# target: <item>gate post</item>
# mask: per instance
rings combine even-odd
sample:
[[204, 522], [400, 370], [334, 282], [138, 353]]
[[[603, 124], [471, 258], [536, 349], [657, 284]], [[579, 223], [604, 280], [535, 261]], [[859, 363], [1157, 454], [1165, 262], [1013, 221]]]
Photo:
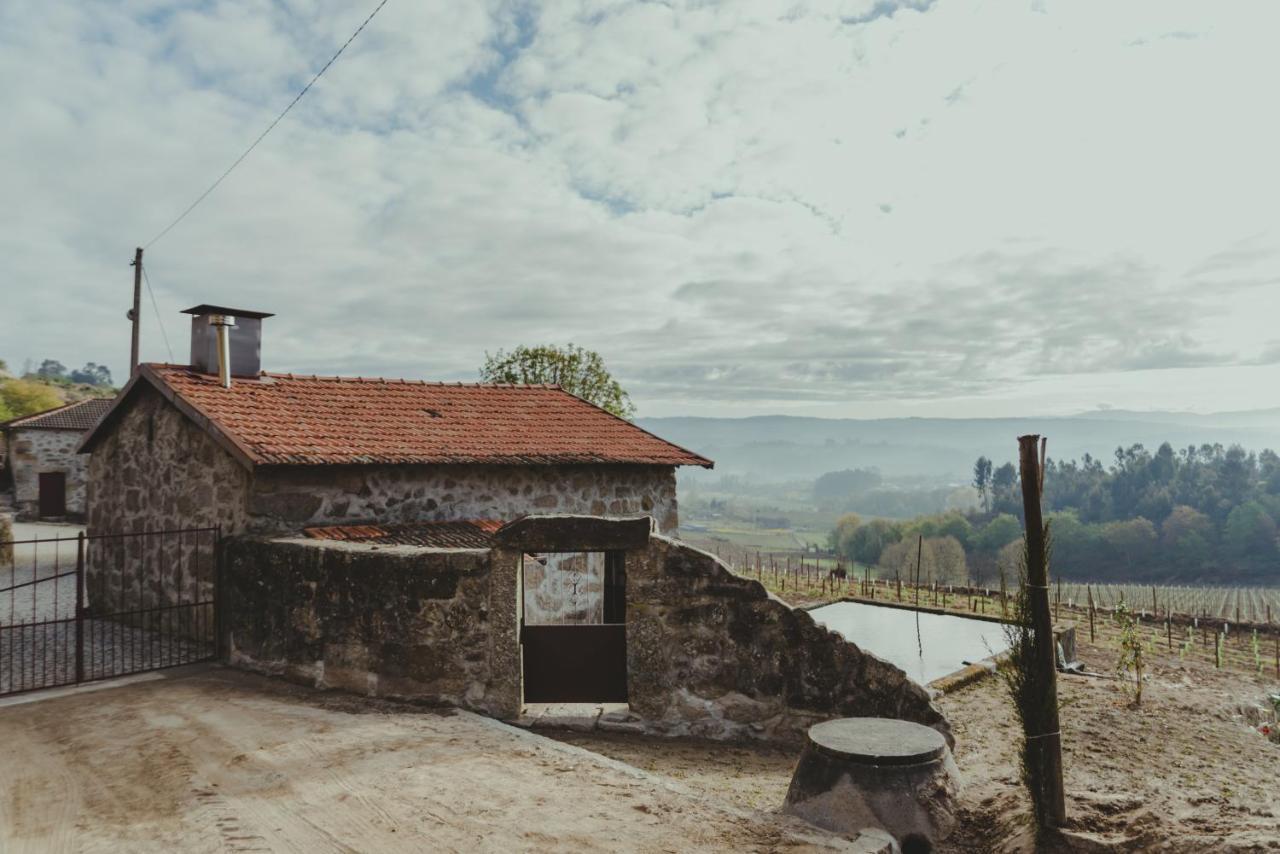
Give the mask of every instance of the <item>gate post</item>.
[[214, 528], [214, 593], [213, 597], [215, 638], [214, 643], [215, 658], [221, 662], [225, 658], [226, 646], [224, 635], [223, 607], [223, 554], [221, 528], [220, 524]]
[[85, 533], [80, 531], [77, 538], [76, 588], [75, 623], [75, 680], [78, 685], [84, 681], [84, 627], [85, 555]]

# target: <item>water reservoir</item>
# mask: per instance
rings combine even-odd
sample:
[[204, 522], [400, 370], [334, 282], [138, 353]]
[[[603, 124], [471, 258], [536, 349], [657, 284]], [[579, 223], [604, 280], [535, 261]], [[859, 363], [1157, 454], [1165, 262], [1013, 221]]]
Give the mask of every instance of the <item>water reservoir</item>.
[[[814, 619], [866, 650], [898, 666], [911, 678], [922, 685], [963, 668], [967, 662], [976, 662], [1008, 649], [1008, 644], [1001, 624], [957, 616], [915, 612], [903, 609], [850, 602], [839, 602], [809, 611]], [[919, 645], [916, 628], [917, 615], [919, 619]]]

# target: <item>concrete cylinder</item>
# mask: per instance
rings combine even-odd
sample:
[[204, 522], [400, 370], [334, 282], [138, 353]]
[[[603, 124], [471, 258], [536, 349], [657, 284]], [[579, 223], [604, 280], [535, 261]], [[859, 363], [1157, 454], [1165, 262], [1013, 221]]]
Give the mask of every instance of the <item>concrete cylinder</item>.
[[932, 728], [908, 721], [880, 718], [847, 718], [828, 721], [811, 727], [785, 800], [784, 811], [826, 829], [851, 835], [874, 827], [893, 835], [905, 854], [929, 851], [954, 830], [959, 773], [943, 736]]

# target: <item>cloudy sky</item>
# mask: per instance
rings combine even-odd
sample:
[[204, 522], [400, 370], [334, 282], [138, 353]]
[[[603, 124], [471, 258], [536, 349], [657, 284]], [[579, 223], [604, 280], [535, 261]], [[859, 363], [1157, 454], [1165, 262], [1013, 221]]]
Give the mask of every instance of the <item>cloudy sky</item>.
[[[159, 312], [177, 360], [185, 361], [188, 332], [180, 308], [207, 301], [270, 311], [263, 354], [269, 370], [471, 380], [486, 351], [526, 343], [572, 341], [601, 351], [646, 415], [795, 413], [838, 416], [1055, 414], [1104, 407], [1210, 410], [1280, 406], [1280, 121], [1278, 109], [1280, 3], [953, 0], [746, 0], [519, 2], [390, 0], [366, 31], [224, 185], [145, 254]], [[9, 0], [0, 5], [0, 289], [0, 358], [106, 362], [118, 376], [126, 372], [132, 248], [148, 242], [234, 160], [368, 14], [376, 0], [225, 0], [87, 3]], [[169, 359], [157, 314], [145, 299], [144, 359]]]

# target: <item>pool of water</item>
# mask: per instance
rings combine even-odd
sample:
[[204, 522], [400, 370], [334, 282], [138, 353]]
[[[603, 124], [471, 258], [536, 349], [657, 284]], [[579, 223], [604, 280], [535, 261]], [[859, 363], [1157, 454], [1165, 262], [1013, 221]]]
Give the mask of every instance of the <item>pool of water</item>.
[[[1002, 624], [957, 616], [943, 615], [851, 602], [839, 602], [809, 611], [813, 618], [869, 652], [898, 666], [911, 678], [922, 685], [961, 669], [968, 663], [976, 662], [1008, 649]], [[919, 616], [919, 644], [915, 623]]]

